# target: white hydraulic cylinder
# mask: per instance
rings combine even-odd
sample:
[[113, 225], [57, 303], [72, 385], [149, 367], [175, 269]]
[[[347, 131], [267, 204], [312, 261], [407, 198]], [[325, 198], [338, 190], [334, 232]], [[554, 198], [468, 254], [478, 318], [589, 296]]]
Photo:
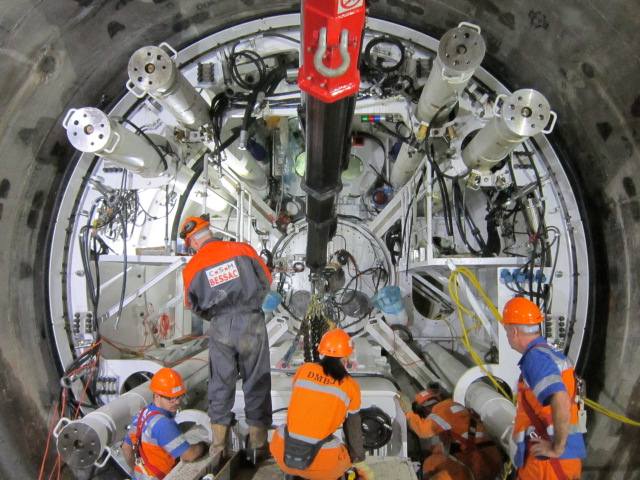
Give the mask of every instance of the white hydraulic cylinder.
[[[148, 46], [140, 48], [131, 56], [128, 66], [129, 80], [125, 86], [134, 94], [141, 99], [147, 93], [169, 111], [182, 126], [191, 130], [195, 130], [210, 122], [209, 115], [209, 106], [205, 100], [179, 70], [173, 59], [178, 55], [168, 44], [163, 43], [158, 46]], [[167, 53], [167, 49], [172, 55]]]
[[429, 124], [437, 117], [439, 121], [445, 119], [461, 93], [467, 85], [478, 67], [482, 63], [486, 50], [486, 46], [479, 27], [470, 23], [462, 22], [456, 27], [446, 32], [440, 40], [437, 55], [433, 63], [432, 68], [417, 105], [416, 116], [419, 121]]
[[396, 159], [391, 170], [390, 181], [393, 187], [397, 190], [404, 186], [411, 177], [413, 176], [421, 161], [423, 156], [418, 154], [418, 152], [406, 143], [402, 143]]
[[[150, 382], [146, 382], [80, 419], [71, 421], [63, 417], [53, 431], [58, 451], [63, 461], [73, 468], [80, 469], [95, 466], [103, 466], [108, 460], [111, 454], [110, 445], [124, 437], [126, 429], [131, 420], [141, 409], [152, 401], [152, 393], [149, 388]], [[172, 368], [181, 374], [188, 391], [208, 380], [208, 352], [206, 350]]]
[[71, 144], [79, 151], [100, 156], [128, 170], [147, 178], [158, 177], [165, 169], [163, 159], [149, 141], [127, 129], [118, 122], [110, 118], [99, 109], [91, 107], [86, 107], [78, 109], [69, 109], [62, 123], [67, 132], [67, 136]]
[[[494, 389], [482, 382], [474, 382], [468, 388], [465, 395], [465, 406], [478, 413], [487, 431], [495, 441], [499, 442], [505, 451], [509, 451], [509, 439], [511, 435], [513, 421], [515, 417], [515, 407], [512, 402], [505, 398]], [[448, 385], [455, 386], [468, 368], [464, 365], [448, 351], [439, 345], [432, 343], [425, 347], [424, 351], [427, 357], [432, 360], [432, 365]]]
[[267, 184], [267, 175], [265, 169], [262, 168], [249, 151], [240, 149], [237, 143], [228, 148], [228, 153], [225, 162], [238, 176], [250, 186], [257, 189], [265, 188]]
[[546, 98], [538, 91], [531, 89], [520, 89], [508, 96], [500, 94], [496, 99], [495, 116], [475, 136], [462, 151], [462, 157], [468, 168], [487, 174], [492, 167], [502, 160], [527, 139], [540, 133], [548, 134], [553, 130], [557, 117], [556, 113], [552, 111]]

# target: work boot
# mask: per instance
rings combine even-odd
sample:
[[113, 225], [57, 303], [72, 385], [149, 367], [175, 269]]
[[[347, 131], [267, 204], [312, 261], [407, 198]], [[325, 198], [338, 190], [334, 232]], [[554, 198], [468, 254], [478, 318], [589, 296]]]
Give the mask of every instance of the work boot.
[[247, 461], [253, 464], [254, 466], [264, 460], [268, 457], [268, 452], [267, 439], [268, 433], [267, 428], [260, 426], [253, 426], [249, 425], [249, 437], [246, 452]]
[[212, 442], [209, 449], [209, 454], [213, 459], [212, 468], [216, 469], [222, 465], [224, 460], [227, 455], [227, 439], [229, 430], [229, 426], [220, 424], [215, 424], [211, 423], [212, 435]]

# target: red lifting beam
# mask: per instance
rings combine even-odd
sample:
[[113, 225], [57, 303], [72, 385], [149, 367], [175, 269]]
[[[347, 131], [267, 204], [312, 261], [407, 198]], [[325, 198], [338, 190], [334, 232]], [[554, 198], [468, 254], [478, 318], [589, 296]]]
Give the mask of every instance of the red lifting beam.
[[298, 78], [298, 83], [301, 90], [326, 103], [330, 103], [358, 93], [360, 82], [358, 63], [365, 21], [365, 0], [304, 0], [302, 8], [303, 30], [303, 56]]
[[[350, 153], [350, 132], [356, 97], [360, 84], [358, 65], [365, 19], [365, 0], [303, 0], [302, 12], [303, 22], [302, 46], [303, 56], [298, 79], [299, 88], [307, 94], [305, 101], [306, 131], [306, 167], [303, 188], [307, 193], [306, 216], [308, 227], [306, 257], [306, 263], [315, 278], [319, 279], [326, 265], [328, 243], [335, 234], [337, 227], [337, 214], [336, 199], [342, 187], [341, 172], [348, 164]], [[312, 282], [319, 285], [323, 282]]]

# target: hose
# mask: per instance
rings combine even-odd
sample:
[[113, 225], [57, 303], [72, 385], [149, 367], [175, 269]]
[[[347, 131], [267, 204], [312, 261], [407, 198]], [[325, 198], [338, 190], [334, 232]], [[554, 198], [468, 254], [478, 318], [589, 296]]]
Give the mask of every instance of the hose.
[[608, 417], [621, 423], [636, 427], [640, 427], [640, 422], [629, 418], [621, 414], [608, 409], [596, 401], [586, 398], [584, 400], [585, 405], [592, 409], [594, 411]]
[[458, 267], [452, 273], [449, 278], [448, 284], [449, 294], [455, 305], [463, 336], [462, 341], [465, 348], [469, 353], [475, 364], [484, 372], [498, 392], [499, 392], [506, 398], [513, 402], [514, 400], [499, 383], [486, 367], [482, 359], [472, 346], [468, 335], [468, 331], [464, 322], [464, 315], [478, 319], [477, 314], [465, 306], [460, 299], [457, 280], [459, 275], [464, 276], [475, 288], [484, 302], [498, 321], [502, 324], [502, 317], [493, 303], [481, 286], [478, 280], [470, 270], [464, 267]]
[[[481, 298], [490, 310], [498, 322], [502, 323], [502, 317], [496, 307], [481, 286], [479, 281], [475, 275], [466, 267], [458, 267], [452, 273], [449, 279], [449, 293], [452, 299], [458, 308], [457, 310], [463, 332], [463, 343], [471, 355], [474, 361], [486, 374], [498, 391], [507, 398], [510, 398], [483, 364], [479, 356], [475, 351], [469, 341], [466, 326], [464, 325], [463, 314], [473, 317], [478, 317], [475, 313], [464, 306], [460, 300], [458, 291], [457, 278], [458, 275], [463, 275], [479, 293]], [[594, 411], [622, 423], [636, 427], [640, 427], [640, 422], [629, 418], [622, 414], [613, 411], [593, 400], [586, 398], [584, 400], [585, 405]]]

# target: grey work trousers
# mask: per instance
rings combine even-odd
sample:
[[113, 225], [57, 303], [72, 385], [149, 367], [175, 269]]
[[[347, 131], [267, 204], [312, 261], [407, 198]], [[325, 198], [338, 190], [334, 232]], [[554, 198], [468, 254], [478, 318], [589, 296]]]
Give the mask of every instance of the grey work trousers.
[[242, 379], [242, 388], [244, 393], [245, 413], [247, 425], [270, 427], [272, 422], [270, 355], [264, 313], [260, 311], [227, 312], [212, 317], [209, 332], [209, 359], [210, 379], [208, 388], [209, 408], [208, 413], [212, 423], [230, 425], [234, 418], [232, 411], [235, 399], [236, 385], [239, 374]]

